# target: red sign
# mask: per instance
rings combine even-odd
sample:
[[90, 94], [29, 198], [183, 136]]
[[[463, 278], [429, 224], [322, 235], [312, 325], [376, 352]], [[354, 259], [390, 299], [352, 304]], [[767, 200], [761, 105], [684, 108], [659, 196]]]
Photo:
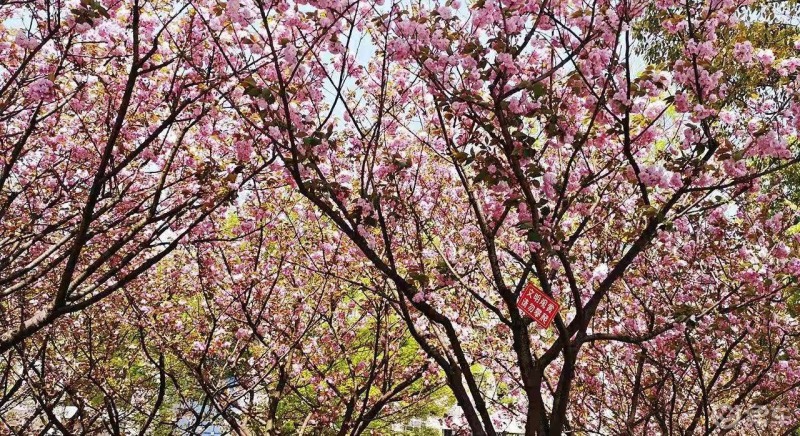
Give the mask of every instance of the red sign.
[[521, 293], [517, 301], [517, 307], [536, 322], [541, 328], [547, 328], [552, 322], [560, 308], [558, 303], [533, 284], [528, 284]]

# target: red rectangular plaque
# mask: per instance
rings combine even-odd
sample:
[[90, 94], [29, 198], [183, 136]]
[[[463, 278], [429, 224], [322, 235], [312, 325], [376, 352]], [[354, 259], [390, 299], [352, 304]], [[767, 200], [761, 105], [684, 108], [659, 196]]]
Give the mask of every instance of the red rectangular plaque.
[[560, 308], [558, 303], [530, 282], [522, 291], [517, 301], [517, 307], [536, 322], [541, 328], [547, 328], [552, 322]]

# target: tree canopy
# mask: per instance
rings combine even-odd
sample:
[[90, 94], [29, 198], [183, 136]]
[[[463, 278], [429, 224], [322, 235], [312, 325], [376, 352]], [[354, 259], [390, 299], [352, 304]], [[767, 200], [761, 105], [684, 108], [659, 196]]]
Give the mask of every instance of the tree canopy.
[[[419, 419], [463, 434], [492, 435], [519, 430], [528, 435], [587, 434], [787, 434], [800, 426], [799, 212], [800, 44], [795, 3], [752, 0], [391, 0], [17, 0], [0, 4], [0, 427], [16, 434], [196, 434], [211, 430], [234, 434], [397, 434]], [[521, 293], [532, 284], [560, 304], [551, 326], [542, 329], [516, 305]]]

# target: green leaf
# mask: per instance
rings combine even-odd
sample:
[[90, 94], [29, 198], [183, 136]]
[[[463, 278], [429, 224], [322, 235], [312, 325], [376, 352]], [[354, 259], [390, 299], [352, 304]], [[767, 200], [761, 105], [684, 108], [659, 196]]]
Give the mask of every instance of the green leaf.
[[454, 159], [458, 162], [462, 162], [466, 161], [469, 157], [469, 154], [463, 152], [458, 152], [453, 153], [453, 154]]
[[546, 89], [545, 85], [540, 82], [538, 82], [533, 84], [530, 88], [532, 92], [534, 97], [538, 98], [546, 94]]
[[534, 229], [530, 229], [527, 233], [527, 241], [531, 242], [535, 242], [539, 243], [543, 241], [543, 237], [535, 230]]
[[310, 137], [305, 137], [303, 140], [304, 145], [311, 146], [315, 146], [321, 144], [322, 140], [315, 136], [308, 136]]

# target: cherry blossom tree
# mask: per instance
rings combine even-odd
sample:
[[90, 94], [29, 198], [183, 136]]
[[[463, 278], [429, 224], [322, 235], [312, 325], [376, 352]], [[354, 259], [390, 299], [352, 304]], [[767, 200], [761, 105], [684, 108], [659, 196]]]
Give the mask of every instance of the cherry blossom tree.
[[[590, 2], [485, 2], [463, 5], [458, 2], [375, 5], [309, 2], [316, 12], [282, 10], [256, 1], [263, 28], [255, 33], [242, 30], [260, 51], [265, 45], [275, 60], [243, 84], [252, 105], [243, 115], [270, 138], [259, 146], [273, 146], [299, 191], [359, 248], [353, 259], [365, 259], [394, 285], [394, 306], [423, 350], [441, 367], [463, 413], [459, 422], [473, 434], [496, 434], [509, 419], [524, 422], [527, 434], [559, 434], [563, 432], [716, 432], [729, 420], [731, 407], [782, 407], [796, 403], [798, 372], [795, 363], [797, 325], [786, 303], [797, 277], [796, 238], [788, 229], [796, 222], [795, 211], [782, 207], [786, 187], [772, 176], [797, 163], [797, 59], [742, 41], [730, 49], [717, 36], [737, 23], [737, 2]], [[634, 54], [631, 26], [652, 6], [666, 15], [661, 28], [681, 42], [679, 58], [645, 66]], [[514, 305], [522, 288], [532, 280], [564, 307], [550, 331], [537, 332]], [[767, 89], [740, 89], [713, 60], [726, 56], [778, 81]], [[784, 431], [793, 427], [798, 417], [790, 411], [759, 424]], [[373, 49], [370, 61], [361, 62], [361, 42], [368, 39]]]
[[0, 283], [2, 287], [0, 351], [6, 351], [65, 314], [79, 311], [125, 286], [177, 247], [184, 234], [192, 230], [219, 206], [234, 197], [236, 189], [269, 162], [269, 154], [253, 160], [236, 149], [236, 123], [217, 102], [235, 86], [228, 73], [219, 74], [210, 66], [223, 61], [207, 34], [202, 34], [186, 5], [117, 2], [68, 4], [59, 1], [6, 3], [0, 7], [0, 44], [3, 54], [0, 81], [0, 105], [2, 165], [0, 176]]
[[[115, 307], [132, 318], [151, 377], [125, 391], [148, 390], [156, 408], [134, 407], [145, 432], [157, 415], [171, 370], [185, 375], [174, 389], [195, 430], [210, 416], [240, 434], [251, 428], [277, 429], [278, 409], [299, 426], [359, 434], [391, 407], [386, 397], [423, 402], [440, 374], [458, 406], [447, 425], [470, 434], [497, 434], [518, 422], [528, 435], [792, 432], [800, 422], [796, 290], [800, 264], [793, 186], [785, 180], [799, 161], [798, 47], [789, 33], [761, 42], [738, 30], [750, 12], [771, 6], [740, 1], [519, 0], [442, 1], [234, 0], [154, 3], [30, 3], [3, 9], [2, 47], [11, 51], [0, 91], [5, 171], [0, 182], [4, 260], [0, 264], [3, 328], [0, 350], [9, 351], [7, 372], [31, 368], [34, 379], [6, 376], [9, 397], [31, 391], [48, 423], [67, 388], [43, 390], [35, 359], [63, 338], [67, 321], [100, 317]], [[529, 282], [559, 302], [561, 309], [549, 329], [537, 329], [515, 304]], [[248, 405], [258, 392], [285, 406], [266, 413]], [[118, 406], [106, 404], [102, 424], [121, 432]], [[91, 348], [92, 339], [78, 335], [73, 342]]]
[[[231, 95], [241, 96], [241, 77], [259, 65], [255, 61], [233, 66], [221, 48], [215, 23], [204, 21], [213, 5], [136, 2], [76, 3], [24, 2], [0, 6], [4, 57], [1, 108], [3, 122], [2, 225], [2, 308], [3, 394], [0, 402], [5, 430], [21, 433], [32, 431], [143, 433], [157, 429], [197, 431], [218, 423], [238, 433], [265, 430], [272, 433], [289, 428], [335, 426], [340, 433], [357, 434], [404, 419], [422, 409], [411, 407], [442, 395], [437, 376], [386, 303], [344, 282], [299, 276], [319, 274], [288, 253], [301, 247], [282, 243], [278, 254], [262, 207], [283, 212], [278, 202], [256, 204], [275, 184], [272, 152], [253, 148], [258, 139], [242, 128]], [[242, 224], [231, 230], [227, 224], [239, 206]], [[314, 231], [302, 229], [307, 244]]]
[[[123, 290], [53, 327], [70, 333], [37, 335], [30, 345], [13, 349], [1, 366], [6, 381], [0, 405], [2, 429], [16, 433], [39, 432], [54, 429], [62, 433], [199, 433], [215, 429], [237, 434], [295, 434], [299, 433], [358, 434], [389, 430], [392, 424], [433, 413], [443, 415], [453, 403], [435, 366], [430, 365], [390, 306], [379, 296], [365, 293], [362, 285], [333, 278], [357, 276], [358, 265], [346, 265], [318, 256], [318, 250], [302, 249], [304, 245], [341, 243], [329, 225], [319, 224], [316, 230], [306, 226], [316, 220], [310, 216], [297, 217], [293, 209], [297, 199], [283, 191], [266, 190], [230, 210], [226, 218], [190, 234], [185, 245]], [[298, 245], [292, 235], [302, 230], [303, 241]], [[282, 240], [271, 239], [276, 234], [288, 236]], [[377, 279], [363, 274], [361, 281]]]

